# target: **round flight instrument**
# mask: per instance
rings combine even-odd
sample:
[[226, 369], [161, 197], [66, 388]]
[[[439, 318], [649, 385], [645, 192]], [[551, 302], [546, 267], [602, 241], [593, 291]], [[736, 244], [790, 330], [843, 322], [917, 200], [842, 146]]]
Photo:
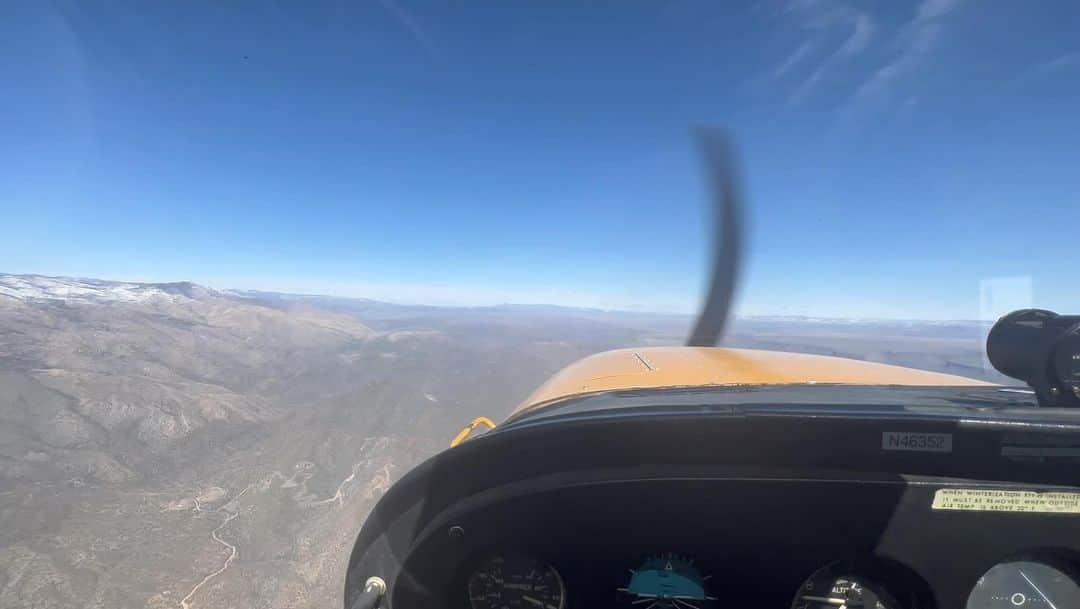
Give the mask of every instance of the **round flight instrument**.
[[1019, 560], [997, 564], [979, 579], [969, 596], [966, 605], [966, 609], [1060, 609], [1080, 607], [1080, 586], [1072, 576], [1057, 568], [1041, 562]]
[[791, 609], [899, 609], [899, 605], [881, 586], [854, 573], [849, 573], [840, 563], [834, 563], [819, 570], [809, 577], [800, 588], [791, 605]]
[[467, 590], [472, 609], [565, 609], [565, 588], [560, 575], [552, 566], [536, 558], [520, 554], [494, 555], [483, 562], [469, 577]]

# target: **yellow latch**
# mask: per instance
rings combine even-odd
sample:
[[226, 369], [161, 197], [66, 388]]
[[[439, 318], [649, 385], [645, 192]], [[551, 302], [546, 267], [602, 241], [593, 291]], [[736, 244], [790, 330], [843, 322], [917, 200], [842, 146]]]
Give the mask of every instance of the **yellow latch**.
[[492, 429], [495, 427], [495, 423], [488, 418], [483, 416], [481, 416], [476, 418], [459, 432], [453, 439], [450, 444], [450, 447], [454, 447], [466, 440], [473, 430], [480, 425], [486, 425], [488, 429]]

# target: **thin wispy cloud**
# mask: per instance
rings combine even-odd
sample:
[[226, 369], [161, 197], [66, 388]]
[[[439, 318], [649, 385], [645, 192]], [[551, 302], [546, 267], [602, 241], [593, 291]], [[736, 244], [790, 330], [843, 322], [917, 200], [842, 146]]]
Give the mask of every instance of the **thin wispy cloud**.
[[791, 106], [800, 104], [807, 98], [815, 87], [820, 83], [824, 76], [828, 62], [817, 66], [808, 77], [803, 80], [792, 92], [788, 98], [788, 105]]
[[774, 79], [779, 79], [789, 72], [809, 55], [814, 45], [809, 42], [805, 42], [796, 48], [769, 73], [770, 77]]
[[944, 35], [945, 26], [943, 21], [960, 7], [964, 0], [924, 0], [917, 9], [914, 17], [898, 34], [896, 42], [897, 52], [884, 64], [878, 67], [855, 91], [852, 97], [853, 102], [858, 103], [886, 95], [901, 78], [908, 75], [924, 64], [938, 46]]
[[942, 36], [943, 28], [940, 24], [930, 23], [913, 29], [906, 35], [901, 52], [884, 65], [875, 70], [870, 77], [857, 88], [853, 97], [857, 100], [885, 93], [898, 79], [910, 73], [924, 61], [936, 47]]
[[875, 26], [873, 22], [867, 14], [858, 14], [855, 19], [852, 33], [837, 52], [837, 56], [850, 56], [855, 55], [863, 51], [869, 44], [874, 34]]
[[792, 92], [788, 99], [788, 106], [799, 105], [808, 98], [823, 79], [827, 71], [842, 61], [856, 56], [862, 52], [868, 47], [875, 32], [876, 27], [870, 16], [864, 13], [855, 13], [853, 19], [851, 33], [842, 45], [837, 50], [818, 65]]
[[964, 0], [924, 0], [920, 5], [917, 11], [916, 19], [920, 21], [926, 21], [945, 16], [954, 11], [961, 5]]
[[[824, 79], [827, 74], [842, 62], [857, 56], [868, 48], [876, 33], [876, 24], [868, 13], [833, 0], [790, 0], [783, 12], [783, 16], [795, 20], [800, 29], [809, 33], [810, 38], [785, 59], [772, 73], [775, 77], [796, 72], [798, 68], [806, 70], [788, 97], [788, 105], [796, 105], [803, 102]], [[833, 46], [832, 50], [825, 52], [817, 63], [807, 62], [810, 48]], [[789, 61], [797, 55], [798, 61]], [[837, 47], [837, 40], [842, 40]]]
[[858, 12], [846, 5], [835, 0], [790, 0], [786, 6], [783, 14], [797, 19], [802, 28], [808, 30], [822, 30], [837, 26], [842, 26], [851, 22]]
[[1080, 68], [1080, 52], [1073, 52], [1064, 54], [1053, 59], [1036, 64], [1032, 69], [1033, 74], [1046, 75], [1075, 68]]
[[433, 54], [438, 51], [438, 46], [433, 38], [420, 24], [415, 17], [395, 0], [379, 0], [382, 7], [397, 21], [398, 21], [406, 32], [428, 52]]

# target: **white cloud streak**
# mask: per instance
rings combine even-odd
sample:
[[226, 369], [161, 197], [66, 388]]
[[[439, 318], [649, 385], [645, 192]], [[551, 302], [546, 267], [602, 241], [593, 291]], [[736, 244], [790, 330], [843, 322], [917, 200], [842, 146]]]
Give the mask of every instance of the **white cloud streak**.
[[770, 72], [770, 77], [774, 79], [778, 79], [782, 77], [807, 57], [813, 48], [813, 44], [806, 42], [798, 47]]
[[[803, 44], [771, 73], [775, 78], [791, 72], [805, 62], [809, 49], [824, 44], [826, 39], [839, 37], [841, 31], [846, 33], [839, 47], [828, 53], [815, 65], [808, 67], [809, 73], [803, 76], [788, 98], [788, 105], [796, 105], [803, 102], [824, 79], [827, 73], [839, 63], [857, 56], [868, 48], [876, 33], [876, 25], [869, 14], [832, 0], [793, 0], [786, 6], [785, 15], [795, 16], [801, 29], [812, 32], [810, 41]], [[797, 61], [790, 61], [797, 56]]]
[[852, 97], [853, 102], [861, 102], [885, 96], [901, 78], [911, 73], [924, 63], [937, 47], [944, 36], [943, 19], [958, 9], [964, 0], [924, 0], [919, 6], [913, 19], [898, 35], [898, 46], [900, 50], [886, 63], [875, 70], [855, 91]]
[[1080, 52], [1067, 53], [1053, 59], [1037, 64], [1032, 68], [1032, 72], [1043, 75], [1050, 74], [1080, 66]]
[[821, 64], [814, 69], [812, 73], [799, 84], [792, 92], [788, 98], [788, 106], [798, 105], [807, 99], [812, 91], [822, 79], [826, 70], [826, 64]]
[[890, 62], [879, 68], [861, 85], [856, 90], [853, 97], [857, 100], [883, 94], [901, 77], [911, 72], [922, 63], [925, 58], [930, 55], [940, 40], [943, 29], [940, 24], [927, 24], [914, 29], [909, 33], [910, 38], [901, 53], [893, 58]]
[[852, 33], [837, 52], [837, 55], [844, 57], [855, 55], [863, 51], [868, 45], [875, 32], [875, 26], [873, 22], [867, 14], [858, 14], [855, 18]]
[[426, 51], [433, 54], [439, 50], [438, 46], [435, 41], [426, 30], [419, 23], [411, 13], [394, 0], [379, 0], [382, 6], [394, 19], [398, 21], [401, 25], [420, 46]]
[[917, 21], [926, 21], [943, 17], [956, 10], [964, 0], [924, 0], [920, 5], [915, 16]]

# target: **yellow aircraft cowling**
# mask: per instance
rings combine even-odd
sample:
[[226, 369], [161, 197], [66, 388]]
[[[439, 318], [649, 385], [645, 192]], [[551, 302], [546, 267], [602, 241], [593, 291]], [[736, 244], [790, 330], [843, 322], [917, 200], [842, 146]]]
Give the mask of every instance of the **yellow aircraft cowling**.
[[569, 397], [611, 390], [732, 385], [785, 384], [831, 384], [933, 386], [993, 386], [991, 383], [954, 375], [912, 369], [899, 366], [829, 356], [758, 350], [699, 347], [654, 347], [607, 351], [583, 358], [558, 372], [529, 396], [510, 416], [514, 416], [538, 406]]

